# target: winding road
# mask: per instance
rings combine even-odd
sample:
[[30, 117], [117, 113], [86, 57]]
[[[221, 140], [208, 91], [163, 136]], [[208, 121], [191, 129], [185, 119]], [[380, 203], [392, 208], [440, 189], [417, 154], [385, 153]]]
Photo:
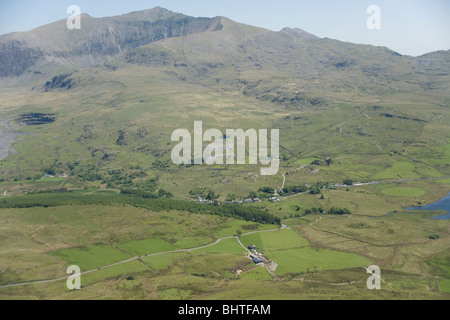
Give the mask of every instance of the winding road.
[[[109, 265], [86, 271], [80, 273], [80, 275], [85, 275], [93, 272], [102, 270], [110, 268], [119, 265], [138, 260], [144, 257], [150, 257], [159, 255], [176, 253], [189, 252], [210, 247], [215, 245], [219, 243], [224, 240], [233, 238], [237, 239], [240, 245], [248, 251], [248, 250], [240, 241], [239, 237], [235, 236], [226, 236], [228, 237], [223, 237], [214, 242], [210, 244], [188, 249], [182, 249], [149, 254], [140, 256], [133, 257], [129, 259], [114, 263]], [[34, 284], [50, 283], [55, 282], [66, 280], [73, 275], [69, 275], [62, 277], [53, 279], [43, 280], [38, 280], [6, 285], [1, 285], [0, 289], [4, 288], [8, 288], [27, 285]], [[251, 235], [251, 234], [267, 232], [273, 232], [282, 230], [288, 228], [283, 224], [281, 228], [268, 230], [255, 231], [243, 234], [241, 236]]]

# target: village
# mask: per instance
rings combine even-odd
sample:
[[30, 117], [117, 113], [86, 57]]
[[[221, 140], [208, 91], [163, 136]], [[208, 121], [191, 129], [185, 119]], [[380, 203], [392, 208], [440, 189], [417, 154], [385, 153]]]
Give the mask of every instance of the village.
[[[260, 203], [262, 200], [259, 198], [251, 198], [253, 199], [235, 200], [234, 201], [228, 200], [223, 203], [225, 204], [232, 205], [245, 204]], [[214, 204], [215, 202], [216, 201], [204, 199], [201, 197], [197, 197], [195, 201], [196, 203], [201, 204]], [[275, 196], [273, 197], [268, 198], [268, 201], [273, 202], [279, 202], [281, 201], [279, 197]]]

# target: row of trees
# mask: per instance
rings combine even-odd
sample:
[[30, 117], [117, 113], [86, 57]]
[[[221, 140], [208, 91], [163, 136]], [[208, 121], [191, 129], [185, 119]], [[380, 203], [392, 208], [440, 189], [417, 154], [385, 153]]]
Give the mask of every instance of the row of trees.
[[282, 192], [287, 195], [289, 195], [308, 192], [311, 194], [320, 194], [323, 189], [327, 189], [331, 186], [329, 182], [323, 182], [319, 181], [309, 186], [303, 185], [286, 186], [286, 187], [282, 189]]
[[323, 208], [317, 208], [313, 207], [313, 208], [305, 210], [305, 214], [319, 214], [326, 213], [332, 215], [351, 215], [352, 213], [349, 209], [345, 208], [336, 207], [332, 207], [327, 213]]
[[161, 188], [157, 193], [151, 192], [146, 191], [141, 189], [128, 189], [124, 188], [120, 190], [120, 193], [126, 195], [130, 195], [144, 198], [149, 199], [168, 198], [172, 198], [174, 197], [172, 193]]
[[233, 218], [265, 224], [281, 224], [280, 218], [274, 216], [260, 209], [251, 206], [237, 205], [227, 205], [199, 204], [187, 201], [170, 199], [166, 197], [162, 198], [154, 198], [154, 194], [142, 194], [132, 190], [128, 190], [120, 194], [94, 194], [60, 193], [34, 194], [23, 196], [0, 199], [0, 208], [18, 208], [41, 207], [51, 207], [71, 205], [107, 205], [124, 204], [148, 209], [156, 212], [163, 211], [186, 211], [191, 213], [216, 215]]
[[192, 189], [189, 192], [189, 194], [195, 198], [196, 197], [200, 197], [204, 199], [213, 201], [218, 199], [219, 197], [220, 199], [220, 194], [218, 194], [214, 191], [212, 189], [203, 187], [204, 188], [197, 187]]

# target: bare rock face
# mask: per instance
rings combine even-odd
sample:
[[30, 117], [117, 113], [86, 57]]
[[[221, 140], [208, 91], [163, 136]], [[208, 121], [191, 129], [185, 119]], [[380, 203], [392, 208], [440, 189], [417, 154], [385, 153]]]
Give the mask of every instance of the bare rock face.
[[37, 61], [43, 57], [43, 52], [39, 49], [31, 48], [27, 46], [25, 42], [21, 42], [17, 40], [14, 40], [3, 43], [0, 42], [0, 77], [14, 77], [22, 75], [27, 69], [34, 65]]
[[220, 19], [214, 18], [195, 18], [176, 13], [158, 7], [151, 10], [146, 10], [115, 17], [95, 19], [86, 14], [81, 14], [81, 30], [67, 30], [65, 19], [27, 32], [15, 33], [0, 36], [0, 78], [17, 77], [36, 66], [55, 64], [72, 67], [88, 67], [106, 62], [129, 50], [167, 38], [179, 37], [191, 34], [221, 30]]

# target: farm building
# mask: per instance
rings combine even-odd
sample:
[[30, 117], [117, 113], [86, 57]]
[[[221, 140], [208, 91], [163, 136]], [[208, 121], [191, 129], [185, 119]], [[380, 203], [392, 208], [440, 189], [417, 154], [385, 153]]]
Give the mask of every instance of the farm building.
[[258, 248], [254, 245], [249, 245], [248, 248], [250, 250], [255, 250]]
[[270, 199], [269, 197], [269, 201], [274, 202], [280, 202], [280, 199], [277, 197], [271, 197]]
[[196, 202], [196, 203], [201, 204], [212, 204], [213, 202], [213, 201], [200, 198], [202, 197], [197, 197]]
[[258, 257], [253, 257], [252, 259], [255, 264], [265, 263], [264, 262], [264, 260]]

